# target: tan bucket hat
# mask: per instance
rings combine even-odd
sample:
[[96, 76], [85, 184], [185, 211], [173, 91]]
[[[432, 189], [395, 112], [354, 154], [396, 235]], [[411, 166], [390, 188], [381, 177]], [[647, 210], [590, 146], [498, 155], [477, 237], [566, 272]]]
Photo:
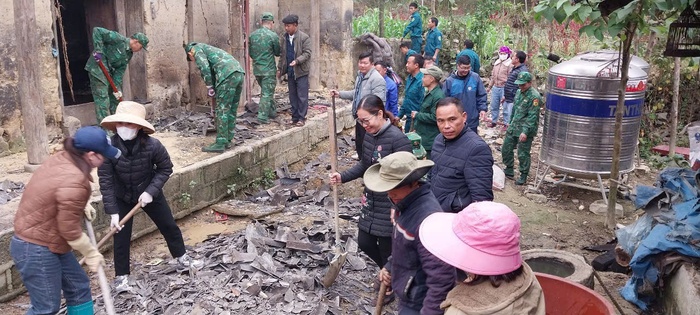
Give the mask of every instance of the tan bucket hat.
[[130, 123], [138, 125], [148, 134], [154, 133], [155, 129], [152, 124], [145, 120], [146, 114], [146, 109], [142, 104], [131, 101], [122, 101], [117, 106], [115, 114], [105, 117], [100, 124], [102, 127], [110, 130], [116, 132], [116, 123], [122, 122], [123, 123]]
[[377, 192], [385, 192], [400, 186], [420, 179], [434, 166], [434, 162], [430, 160], [419, 160], [410, 152], [401, 151], [393, 153], [383, 158], [377, 164], [371, 165], [364, 174], [363, 179], [366, 187], [370, 190]]

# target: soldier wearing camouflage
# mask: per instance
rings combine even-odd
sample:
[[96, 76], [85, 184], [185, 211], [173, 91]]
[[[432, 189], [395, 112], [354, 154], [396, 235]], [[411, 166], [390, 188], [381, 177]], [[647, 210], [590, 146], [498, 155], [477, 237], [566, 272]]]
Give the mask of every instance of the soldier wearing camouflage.
[[262, 13], [261, 22], [262, 27], [251, 33], [249, 37], [250, 48], [249, 55], [254, 60], [253, 70], [256, 80], [261, 87], [261, 95], [258, 112], [258, 120], [262, 123], [268, 123], [269, 119], [276, 117], [276, 106], [273, 98], [276, 85], [276, 71], [275, 56], [280, 57], [280, 41], [279, 37], [275, 32], [271, 30], [274, 25], [274, 16], [270, 13]]
[[537, 133], [539, 119], [540, 107], [542, 100], [541, 96], [537, 90], [532, 87], [532, 76], [528, 71], [519, 73], [515, 84], [519, 85], [519, 89], [516, 93], [513, 110], [510, 123], [508, 127], [502, 148], [502, 156], [506, 169], [504, 170], [505, 174], [508, 178], [514, 178], [514, 155], [513, 151], [517, 146], [520, 176], [516, 181], [516, 185], [522, 185], [526, 183], [531, 163], [530, 151], [533, 140]]
[[216, 100], [216, 105], [215, 111], [216, 119], [216, 125], [217, 135], [215, 143], [209, 146], [201, 148], [205, 152], [215, 152], [220, 153], [230, 146], [230, 143], [234, 136], [235, 130], [237, 109], [239, 104], [244, 76], [245, 72], [237, 60], [233, 58], [230, 54], [223, 50], [207, 44], [192, 42], [184, 46], [187, 56], [187, 60], [195, 62], [208, 89], [208, 95]]
[[[107, 116], [115, 113], [119, 98], [121, 98], [122, 83], [125, 70], [134, 53], [142, 49], [147, 50], [147, 46], [149, 42], [148, 38], [142, 33], [136, 33], [128, 38], [116, 32], [100, 27], [95, 27], [92, 33], [94, 49], [92, 55], [88, 60], [84, 69], [89, 73], [89, 77], [95, 108], [97, 120], [98, 124]], [[109, 74], [112, 78], [119, 92], [112, 91], [108, 81], [98, 64], [101, 60]]]

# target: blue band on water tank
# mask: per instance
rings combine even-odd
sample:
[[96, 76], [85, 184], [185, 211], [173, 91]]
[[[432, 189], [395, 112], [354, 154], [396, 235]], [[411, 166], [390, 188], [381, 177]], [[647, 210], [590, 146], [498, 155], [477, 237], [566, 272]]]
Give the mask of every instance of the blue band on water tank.
[[[617, 100], [603, 100], [583, 99], [564, 96], [548, 93], [546, 105], [547, 110], [564, 114], [574, 115], [588, 117], [606, 118], [615, 117], [615, 112]], [[644, 99], [625, 99], [625, 110], [624, 117], [638, 117], [642, 115]]]

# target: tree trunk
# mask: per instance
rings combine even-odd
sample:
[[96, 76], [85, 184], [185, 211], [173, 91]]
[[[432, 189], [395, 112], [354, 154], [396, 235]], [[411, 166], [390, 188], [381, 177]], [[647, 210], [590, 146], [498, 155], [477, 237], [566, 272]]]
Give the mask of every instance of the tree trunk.
[[436, 0], [432, 0], [431, 9], [431, 13], [432, 15], [436, 15]]
[[384, 21], [385, 15], [385, 0], [378, 0], [379, 4], [378, 3], [379, 13], [378, 19], [379, 33], [379, 37], [384, 38], [385, 36], [385, 19]]
[[[625, 109], [625, 96], [627, 83], [629, 79], [629, 68], [631, 56], [630, 51], [631, 45], [636, 32], [637, 23], [633, 21], [627, 24], [626, 28], [625, 37], [622, 43], [622, 53], [621, 78], [618, 93], [618, 99], [615, 114], [615, 128], [613, 153], [610, 177], [609, 181], [610, 187], [608, 199], [606, 224], [609, 229], [615, 229], [616, 225], [616, 203], [618, 190], [619, 170], [619, 165], [622, 137], [622, 121]], [[638, 15], [641, 11], [643, 2], [640, 1], [635, 10]]]
[[676, 153], [677, 132], [678, 122], [679, 97], [680, 79], [680, 67], [681, 61], [680, 57], [674, 57], [674, 71], [673, 92], [672, 107], [670, 116], [671, 122], [671, 127], [669, 145], [669, 156], [674, 157]]
[[18, 70], [18, 95], [21, 108], [22, 122], [27, 149], [28, 163], [32, 165], [40, 165], [48, 156], [48, 139], [45, 120], [45, 113], [40, 82], [39, 69], [40, 65], [39, 54], [41, 50], [38, 45], [37, 25], [35, 15], [35, 1], [13, 0], [14, 14], [14, 23], [16, 35], [16, 58]]

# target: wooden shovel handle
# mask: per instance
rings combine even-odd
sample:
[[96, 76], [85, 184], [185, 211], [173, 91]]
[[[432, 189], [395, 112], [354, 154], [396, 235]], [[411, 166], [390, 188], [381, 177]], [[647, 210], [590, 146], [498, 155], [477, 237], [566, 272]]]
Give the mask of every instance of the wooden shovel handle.
[[[114, 308], [113, 299], [111, 294], [111, 290], [104, 270], [104, 266], [100, 265], [98, 268], [98, 277], [100, 286], [102, 293], [103, 300], [106, 311], [108, 315], [116, 315]], [[91, 243], [95, 246], [95, 236], [91, 221], [86, 218], [85, 220], [86, 226]]]
[[376, 303], [374, 315], [381, 315], [382, 313], [383, 308], [384, 304], [384, 298], [386, 294], [387, 288], [387, 286], [382, 282], [381, 281], [380, 289], [378, 294], [377, 303]]
[[[126, 222], [130, 220], [141, 207], [140, 206], [140, 202], [137, 202], [136, 206], [133, 207], [126, 216], [125, 216], [120, 220], [119, 225], [121, 226], [125, 225]], [[117, 229], [112, 227], [111, 229], [96, 245], [98, 249], [108, 241], [113, 235], [117, 233]], [[80, 265], [84, 264], [86, 258], [82, 258], [79, 263], [80, 263]]]

